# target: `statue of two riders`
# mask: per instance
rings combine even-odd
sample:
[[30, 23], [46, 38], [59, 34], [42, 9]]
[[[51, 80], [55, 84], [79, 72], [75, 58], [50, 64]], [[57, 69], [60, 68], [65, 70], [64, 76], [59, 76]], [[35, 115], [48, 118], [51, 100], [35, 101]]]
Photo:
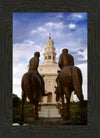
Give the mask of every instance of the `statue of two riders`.
[[[40, 54], [39, 52], [35, 52], [34, 55], [35, 56], [31, 58], [29, 62], [29, 67], [28, 72], [33, 72], [31, 73], [37, 74], [41, 81], [41, 94], [42, 96], [46, 96], [48, 94], [45, 94], [45, 84], [43, 78], [39, 73], [37, 69], [38, 69], [39, 64], [39, 60]], [[72, 55], [68, 54], [68, 49], [64, 49], [63, 48], [62, 53], [60, 56], [58, 64], [61, 70], [65, 67], [68, 66], [74, 66], [74, 59]], [[59, 74], [57, 78], [58, 80], [59, 76]]]
[[[81, 103], [83, 109], [83, 102], [82, 85], [82, 76], [81, 72], [79, 68], [74, 66], [74, 57], [69, 54], [68, 53], [68, 49], [64, 49], [63, 48], [62, 53], [60, 56], [58, 64], [61, 70], [60, 70], [56, 80], [57, 84], [56, 91], [55, 89], [56, 97], [56, 101], [58, 101], [60, 97], [62, 100], [62, 104], [63, 108], [65, 104], [64, 101], [64, 95], [65, 95], [67, 103], [66, 104], [66, 108], [64, 114], [66, 113], [64, 119], [69, 119], [70, 115], [69, 106], [70, 108], [70, 98], [72, 91], [76, 91], [75, 92]], [[21, 121], [22, 123], [24, 119], [23, 114], [24, 105], [26, 97], [28, 97], [30, 101], [34, 106], [35, 104], [35, 109], [36, 115], [35, 119], [38, 119], [38, 107], [40, 95], [45, 96], [49, 95], [45, 93], [45, 84], [43, 78], [39, 73], [38, 70], [40, 53], [39, 52], [35, 52], [34, 55], [35, 56], [31, 58], [29, 62], [29, 67], [28, 72], [23, 75], [22, 80], [22, 85], [21, 83], [22, 89], [22, 104], [21, 117]]]

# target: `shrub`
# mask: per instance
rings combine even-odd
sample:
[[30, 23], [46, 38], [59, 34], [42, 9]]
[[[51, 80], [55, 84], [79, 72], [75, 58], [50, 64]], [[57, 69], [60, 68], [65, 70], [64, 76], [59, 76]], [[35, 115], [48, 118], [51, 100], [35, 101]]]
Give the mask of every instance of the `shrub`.
[[[20, 121], [21, 105], [21, 100], [17, 95], [13, 94], [13, 122], [16, 122]], [[29, 104], [31, 103], [27, 101], [25, 101], [23, 115], [24, 115], [24, 119], [25, 119], [29, 116], [30, 117], [34, 117], [35, 113], [34, 115], [33, 106], [34, 105]], [[38, 106], [38, 111], [42, 110], [41, 109], [41, 105]]]
[[21, 100], [17, 95], [13, 94], [13, 107], [17, 107], [21, 104]]
[[[81, 119], [81, 111], [80, 102], [71, 102], [70, 105], [70, 115], [71, 115], [70, 119], [73, 121], [77, 121]], [[87, 121], [87, 101], [84, 101], [84, 120]], [[61, 104], [57, 104], [57, 106], [56, 107], [58, 108], [58, 112], [62, 117], [62, 114], [63, 108]]]

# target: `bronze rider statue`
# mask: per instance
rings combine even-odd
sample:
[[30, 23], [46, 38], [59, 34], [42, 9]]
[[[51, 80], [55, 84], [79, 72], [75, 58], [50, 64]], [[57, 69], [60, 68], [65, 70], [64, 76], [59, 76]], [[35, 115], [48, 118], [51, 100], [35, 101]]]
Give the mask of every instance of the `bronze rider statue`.
[[68, 49], [62, 49], [62, 54], [60, 55], [58, 63], [59, 67], [60, 69], [62, 69], [57, 72], [59, 73], [56, 79], [57, 85], [59, 89], [60, 93], [61, 91], [60, 82], [59, 77], [60, 79], [60, 71], [65, 67], [70, 66], [74, 66], [74, 59], [72, 55], [68, 54]]
[[60, 56], [58, 64], [60, 68], [61, 69], [62, 69], [67, 66], [74, 66], [74, 59], [72, 55], [68, 54], [68, 49], [64, 49], [63, 48], [62, 53]]
[[39, 61], [40, 53], [39, 52], [35, 52], [34, 55], [35, 56], [31, 58], [29, 62], [29, 67], [28, 72], [32, 72], [36, 74], [37, 74], [41, 81], [41, 95], [43, 96], [47, 96], [47, 94], [45, 94], [45, 87], [43, 77], [39, 74], [38, 70], [37, 70], [39, 65]]

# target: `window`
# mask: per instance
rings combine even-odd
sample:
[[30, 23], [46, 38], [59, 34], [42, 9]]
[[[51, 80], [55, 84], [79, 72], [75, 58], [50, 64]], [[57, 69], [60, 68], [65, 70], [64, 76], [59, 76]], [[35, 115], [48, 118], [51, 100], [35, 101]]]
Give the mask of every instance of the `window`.
[[48, 59], [51, 59], [51, 56], [48, 56]]
[[47, 59], [47, 56], [45, 56], [45, 59]]
[[55, 60], [55, 57], [53, 55], [53, 60]]

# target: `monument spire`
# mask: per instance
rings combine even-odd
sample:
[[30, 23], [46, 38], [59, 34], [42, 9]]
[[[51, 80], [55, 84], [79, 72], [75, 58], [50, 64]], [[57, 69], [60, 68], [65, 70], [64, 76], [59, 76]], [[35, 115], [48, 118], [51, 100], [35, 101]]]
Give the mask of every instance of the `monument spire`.
[[44, 51], [44, 62], [42, 63], [46, 64], [50, 64], [48, 63], [52, 64], [56, 64], [56, 54], [54, 45], [54, 41], [52, 40], [51, 39], [51, 33], [49, 33], [49, 40], [46, 41], [46, 47], [44, 49], [45, 53]]
[[51, 33], [49, 33], [49, 39], [51, 39]]

